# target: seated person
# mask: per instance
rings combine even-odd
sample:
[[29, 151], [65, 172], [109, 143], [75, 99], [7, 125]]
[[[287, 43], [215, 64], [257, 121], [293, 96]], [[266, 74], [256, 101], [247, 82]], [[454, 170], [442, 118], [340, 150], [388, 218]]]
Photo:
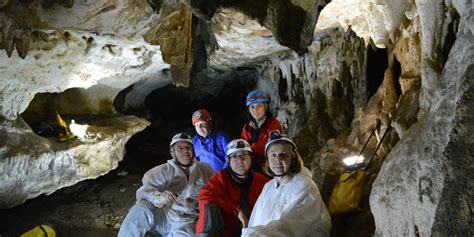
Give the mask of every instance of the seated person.
[[331, 227], [331, 219], [317, 187], [313, 181], [309, 170], [303, 167], [302, 160], [297, 151], [296, 145], [291, 139], [277, 131], [272, 131], [265, 147], [265, 152], [269, 165], [270, 172], [274, 177], [271, 181], [266, 184], [254, 207], [247, 228], [242, 229], [242, 236], [329, 236]]
[[264, 147], [268, 139], [268, 135], [270, 131], [277, 130], [281, 132], [282, 128], [280, 122], [271, 114], [269, 105], [270, 97], [260, 90], [255, 90], [248, 93], [246, 100], [246, 105], [250, 115], [250, 121], [244, 125], [241, 134], [241, 138], [247, 141], [251, 146], [255, 158], [254, 171], [262, 172], [266, 165], [266, 161], [264, 151]]
[[193, 138], [194, 147], [196, 155], [196, 158], [198, 161], [205, 162], [211, 165], [215, 173], [216, 172], [226, 167], [226, 162], [225, 155], [226, 147], [230, 140], [225, 134], [219, 131], [212, 131], [212, 116], [206, 109], [201, 109], [194, 112], [192, 116], [192, 123], [194, 126], [197, 134]]
[[194, 161], [194, 151], [191, 136], [183, 133], [178, 133], [172, 139], [170, 145], [170, 152], [173, 159], [169, 160], [165, 163], [155, 167], [146, 172], [142, 180], [143, 184], [137, 191], [136, 196], [137, 202], [129, 211], [120, 228], [118, 235], [120, 237], [143, 237], [148, 232], [158, 233], [165, 236], [169, 234], [184, 236], [193, 236], [198, 213], [197, 197], [200, 190], [212, 175], [213, 171], [209, 164], [196, 161]]
[[[227, 160], [229, 167], [214, 174], [208, 181], [205, 187], [201, 191], [199, 195], [199, 217], [196, 226], [196, 233], [201, 234], [200, 236], [240, 236], [242, 226], [246, 225], [247, 220], [258, 197], [264, 185], [269, 179], [265, 176], [261, 174], [252, 172], [251, 168], [252, 158], [252, 151], [249, 144], [244, 139], [235, 139], [227, 146]], [[239, 219], [243, 219], [243, 225]]]

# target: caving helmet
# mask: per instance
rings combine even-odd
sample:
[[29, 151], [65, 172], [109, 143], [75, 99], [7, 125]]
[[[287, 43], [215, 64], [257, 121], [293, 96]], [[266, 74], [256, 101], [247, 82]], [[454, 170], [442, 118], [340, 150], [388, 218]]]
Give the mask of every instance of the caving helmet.
[[194, 147], [193, 143], [192, 138], [189, 134], [185, 133], [178, 133], [172, 137], [170, 144], [170, 148], [175, 144], [180, 141], [188, 142], [190, 144]]
[[268, 103], [270, 100], [269, 96], [267, 94], [260, 90], [254, 90], [250, 92], [249, 92], [246, 98], [246, 105], [247, 107], [253, 104], [258, 103]]
[[287, 135], [279, 133], [281, 132], [277, 130], [275, 130], [270, 132], [269, 133], [269, 138], [265, 146], [265, 156], [267, 153], [268, 149], [272, 144], [279, 143], [287, 143], [291, 145], [293, 150], [296, 150], [296, 145]]
[[250, 145], [246, 140], [242, 139], [235, 139], [231, 141], [227, 146], [226, 156], [228, 157], [232, 154], [239, 151], [247, 151], [251, 153], [252, 153], [252, 150]]
[[204, 121], [205, 122], [209, 124], [212, 120], [212, 117], [208, 110], [202, 109], [198, 109], [200, 110], [195, 111], [192, 116], [192, 124], [195, 125], [196, 123]]

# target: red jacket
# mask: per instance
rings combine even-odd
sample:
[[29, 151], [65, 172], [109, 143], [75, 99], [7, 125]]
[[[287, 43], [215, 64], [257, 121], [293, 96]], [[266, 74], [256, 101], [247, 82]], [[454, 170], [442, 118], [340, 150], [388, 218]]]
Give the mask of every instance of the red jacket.
[[250, 125], [250, 122], [245, 124], [242, 130], [241, 134], [241, 138], [249, 142], [251, 146], [253, 155], [258, 165], [263, 168], [265, 164], [265, 156], [264, 151], [265, 145], [268, 140], [270, 131], [278, 130], [278, 131], [282, 132], [282, 128], [280, 123], [275, 117], [271, 116], [266, 118], [266, 120], [260, 129], [258, 140], [252, 143], [251, 139], [252, 137], [252, 132], [258, 130]]
[[[241, 223], [236, 214], [236, 210], [240, 207], [240, 198], [242, 191], [242, 187], [236, 182], [232, 180], [229, 169], [222, 169], [211, 177], [206, 184], [201, 190], [198, 197], [199, 209], [199, 216], [196, 225], [196, 234], [203, 232], [205, 221], [205, 206], [209, 203], [215, 204], [220, 209], [224, 224], [224, 236], [233, 236], [241, 227]], [[249, 189], [248, 199], [250, 208], [252, 209], [265, 184], [270, 179], [265, 176], [256, 172], [253, 172], [253, 179]]]

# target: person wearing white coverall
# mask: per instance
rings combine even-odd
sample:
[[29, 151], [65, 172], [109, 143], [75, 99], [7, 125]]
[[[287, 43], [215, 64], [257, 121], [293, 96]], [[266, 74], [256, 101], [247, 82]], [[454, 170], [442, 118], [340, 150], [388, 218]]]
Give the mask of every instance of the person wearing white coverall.
[[[270, 172], [274, 178], [265, 185], [253, 209], [248, 223], [248, 227], [242, 230], [242, 236], [330, 236], [331, 220], [329, 214], [316, 185], [313, 181], [310, 172], [307, 168], [303, 167], [302, 160], [297, 151], [295, 143], [285, 135], [280, 134], [278, 131], [271, 131], [269, 139], [265, 147], [265, 152], [269, 165]], [[241, 222], [245, 223], [245, 219], [241, 218]]]
[[119, 237], [143, 237], [146, 233], [153, 234], [159, 234], [163, 236], [194, 236], [195, 225], [198, 215], [198, 209], [197, 200], [200, 189], [206, 184], [208, 179], [213, 175], [213, 168], [208, 164], [194, 160], [194, 153], [192, 139], [189, 135], [182, 133], [178, 133], [172, 139], [170, 145], [170, 152], [173, 159], [169, 160], [165, 163], [153, 168], [146, 172], [142, 180], [143, 184], [136, 192], [136, 196], [137, 202], [130, 210], [123, 222], [118, 234]]

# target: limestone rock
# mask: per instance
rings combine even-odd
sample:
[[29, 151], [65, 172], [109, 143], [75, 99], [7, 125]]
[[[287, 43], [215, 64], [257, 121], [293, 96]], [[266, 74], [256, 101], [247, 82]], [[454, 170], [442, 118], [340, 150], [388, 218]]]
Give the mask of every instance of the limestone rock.
[[20, 118], [15, 121], [3, 120], [0, 129], [0, 176], [2, 180], [0, 187], [0, 208], [8, 208], [22, 203], [41, 194], [49, 194], [63, 187], [67, 187], [86, 179], [93, 179], [105, 174], [117, 167], [119, 161], [123, 160], [125, 144], [132, 135], [144, 129], [150, 122], [134, 117], [120, 117], [122, 118], [96, 119], [87, 122], [88, 126], [81, 132], [72, 128], [74, 134], [79, 135], [79, 139], [74, 140], [64, 143], [57, 143], [56, 138], [50, 139], [41, 137], [33, 133], [29, 127]]
[[399, 101], [396, 107], [396, 111], [394, 113], [393, 118], [394, 120], [392, 125], [396, 130], [400, 138], [404, 135], [405, 131], [412, 125], [418, 121], [417, 117], [419, 110], [418, 102], [419, 94], [420, 90], [419, 89], [413, 89], [400, 96]]
[[278, 55], [291, 50], [277, 43], [272, 32], [255, 20], [253, 20], [244, 14], [234, 10], [226, 9], [222, 9], [215, 14], [211, 21], [212, 33], [215, 35], [217, 47], [209, 56], [209, 67], [224, 70], [230, 68], [244, 67], [257, 64], [265, 60], [270, 55]]
[[387, 45], [390, 35], [394, 30], [398, 29], [406, 11], [409, 7], [410, 1], [404, 0], [395, 1], [387, 0], [334, 0], [329, 3], [321, 12], [315, 29], [317, 32], [334, 27], [341, 26], [346, 30], [350, 28], [368, 44], [371, 38], [377, 47], [383, 48]]
[[[170, 67], [162, 61], [158, 46], [151, 46], [140, 38], [132, 39], [78, 32], [61, 32], [55, 31], [50, 33], [42, 32], [37, 32], [34, 36], [32, 48], [24, 60], [14, 55], [10, 58], [6, 56], [5, 51], [0, 51], [0, 73], [3, 77], [0, 81], [1, 92], [0, 103], [0, 116], [13, 120], [28, 107], [29, 103], [37, 93], [52, 92], [60, 92], [73, 87], [87, 88], [99, 84], [116, 89], [107, 98], [111, 102], [118, 91], [141, 79], [153, 78], [155, 73]], [[20, 76], [17, 72], [22, 72]]]
[[[442, 74], [430, 90], [435, 91], [432, 97], [432, 106], [405, 134], [400, 142], [392, 151], [385, 162], [374, 184], [370, 199], [371, 209], [375, 217], [376, 229], [376, 236], [398, 236], [402, 235], [439, 236], [451, 235], [472, 236], [474, 232], [472, 225], [472, 214], [467, 211], [472, 200], [474, 187], [471, 181], [474, 177], [472, 169], [474, 140], [472, 117], [474, 103], [472, 94], [474, 73], [472, 65], [474, 64], [474, 51], [472, 45], [474, 37], [471, 29], [474, 24], [474, 18], [471, 12], [461, 16], [459, 31]], [[423, 74], [423, 80], [432, 74]]]
[[311, 93], [305, 93], [306, 101], [310, 103], [306, 105], [308, 112], [308, 123], [311, 133], [318, 136], [319, 142], [319, 146], [325, 144], [327, 139], [331, 138], [333, 134], [338, 133], [348, 128], [353, 118], [366, 102], [367, 98], [366, 93], [366, 79], [364, 63], [367, 57], [363, 42], [350, 32], [346, 33], [342, 33], [338, 31], [333, 31], [331, 35], [322, 34], [318, 40], [314, 42], [310, 49], [314, 62], [315, 75], [314, 79], [308, 78], [308, 82], [305, 90]]
[[319, 34], [309, 49], [309, 52], [301, 56], [295, 53], [291, 53], [286, 56], [275, 57], [266, 67], [257, 83], [257, 88], [267, 92], [271, 97], [271, 108], [279, 120], [283, 122], [284, 130], [297, 140], [299, 145], [299, 150], [307, 163], [311, 163], [313, 156], [311, 152], [323, 146], [328, 139], [350, 127], [351, 122], [355, 115], [366, 103], [366, 83], [365, 68], [366, 54], [363, 41], [352, 33], [335, 29], [331, 31]]
[[174, 84], [178, 86], [189, 86], [190, 80], [191, 69], [193, 61], [193, 52], [192, 48], [193, 44], [193, 34], [196, 27], [196, 23], [193, 24], [193, 19], [191, 11], [185, 4], [181, 3], [176, 7], [169, 7], [172, 9], [164, 9], [171, 12], [163, 16], [154, 33], [154, 39], [159, 43], [163, 58], [165, 62], [171, 65], [171, 72]]
[[222, 8], [231, 8], [238, 9], [251, 18], [255, 19], [270, 30], [271, 30], [280, 44], [288, 47], [298, 52], [305, 52], [313, 39], [313, 32], [320, 10], [325, 5], [325, 1], [317, 0], [275, 0], [234, 2], [232, 1], [214, 1], [206, 0], [194, 1], [186, 0], [185, 2], [191, 6], [195, 15], [204, 19], [211, 19], [218, 10]]

